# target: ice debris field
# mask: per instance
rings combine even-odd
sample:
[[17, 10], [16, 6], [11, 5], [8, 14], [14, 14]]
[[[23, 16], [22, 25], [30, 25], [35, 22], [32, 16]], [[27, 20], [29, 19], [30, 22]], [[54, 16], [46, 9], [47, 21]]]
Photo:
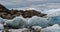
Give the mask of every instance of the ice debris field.
[[60, 32], [60, 9], [52, 9], [47, 12], [47, 16], [43, 17], [33, 16], [32, 18], [28, 18], [28, 19], [21, 17], [23, 16], [18, 16], [11, 20], [3, 19], [0, 17], [0, 32]]

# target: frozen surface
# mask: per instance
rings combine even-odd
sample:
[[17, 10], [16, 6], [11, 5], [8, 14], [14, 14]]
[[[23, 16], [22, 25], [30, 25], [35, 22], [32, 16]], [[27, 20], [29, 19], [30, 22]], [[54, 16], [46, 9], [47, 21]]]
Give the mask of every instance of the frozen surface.
[[0, 24], [0, 30], [4, 30], [4, 28], [3, 24]]
[[[26, 28], [22, 28], [24, 29], [9, 29], [10, 32], [24, 32], [22, 31], [26, 32], [30, 32], [30, 30]], [[33, 31], [32, 30], [32, 32], [33, 32]]]
[[32, 28], [36, 31], [41, 31], [42, 27], [38, 26], [32, 26]]
[[60, 14], [60, 9], [52, 9], [47, 12], [48, 15], [46, 16], [59, 16]]
[[60, 26], [60, 16], [56, 16], [52, 17], [53, 16], [49, 17], [48, 18], [49, 24], [51, 25], [55, 24], [59, 24]]
[[3, 24], [5, 22], [0, 16], [0, 23]]
[[2, 30], [0, 31], [1, 32], [2, 32]]
[[33, 17], [29, 19], [28, 24], [29, 22], [29, 26], [39, 26], [44, 27], [48, 26], [48, 22], [46, 18], [39, 17], [35, 16], [33, 16]]
[[49, 27], [47, 27], [41, 30], [41, 32], [60, 32], [60, 26], [57, 24], [54, 25]]
[[24, 28], [22, 27], [26, 26], [27, 23], [26, 20], [20, 17], [17, 17], [11, 20], [8, 20], [6, 21], [8, 25], [12, 26], [13, 27], [17, 27]]
[[[60, 25], [59, 27], [60, 23], [60, 9], [52, 9], [47, 12], [48, 13], [47, 18], [45, 18], [34, 16], [31, 18], [24, 18], [21, 16], [13, 18], [15, 19], [10, 20], [3, 20], [1, 17], [0, 20], [1, 20], [0, 23], [4, 23], [4, 21], [6, 21], [7, 24], [13, 27], [17, 27], [22, 28], [24, 29], [9, 29], [10, 32], [20, 32], [25, 31], [30, 29], [23, 28], [28, 25], [29, 26], [33, 28], [38, 31], [39, 30], [41, 30], [41, 32], [60, 32]], [[3, 29], [1, 28], [5, 29], [1, 26], [3, 25], [0, 25], [1, 27], [0, 28]], [[54, 26], [49, 26], [49, 25], [53, 25]], [[44, 27], [44, 28], [43, 29], [43, 27]], [[46, 27], [46, 28], [45, 29], [45, 27]]]
[[43, 27], [37, 26], [32, 26], [32, 28], [37, 29], [41, 29]]
[[20, 29], [9, 29], [10, 32], [22, 32], [24, 30]]
[[50, 10], [47, 16], [48, 20], [50, 25], [57, 24], [59, 24], [60, 26], [60, 9], [53, 9], [51, 10]]

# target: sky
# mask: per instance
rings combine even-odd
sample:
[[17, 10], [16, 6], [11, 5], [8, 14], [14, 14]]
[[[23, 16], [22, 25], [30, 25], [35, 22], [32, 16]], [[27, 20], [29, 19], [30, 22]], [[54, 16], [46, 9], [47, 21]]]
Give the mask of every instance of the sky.
[[10, 9], [13, 8], [19, 8], [24, 9], [31, 8], [40, 9], [44, 10], [42, 9], [53, 9], [60, 8], [60, 0], [0, 0], [0, 4], [1, 4]]

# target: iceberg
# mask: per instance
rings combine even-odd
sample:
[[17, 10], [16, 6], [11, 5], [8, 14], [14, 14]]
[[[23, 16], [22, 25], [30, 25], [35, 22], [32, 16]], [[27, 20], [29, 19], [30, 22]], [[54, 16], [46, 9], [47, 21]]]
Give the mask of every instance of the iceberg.
[[0, 30], [4, 30], [4, 28], [3, 24], [0, 24]]
[[6, 22], [4, 21], [3, 18], [0, 17], [0, 23], [3, 24]]
[[50, 10], [50, 11], [47, 16], [47, 20], [49, 21], [49, 25], [58, 24], [60, 25], [60, 9], [54, 9]]
[[48, 15], [46, 16], [59, 16], [60, 14], [60, 9], [52, 9], [47, 12]]
[[60, 25], [60, 16], [56, 16], [52, 17], [48, 17], [49, 25], [58, 24]]
[[39, 16], [34, 16], [28, 20], [28, 23], [30, 27], [33, 26], [35, 26], [46, 27], [48, 26], [48, 22], [46, 18], [38, 17]]
[[32, 26], [32, 29], [34, 29], [34, 31], [39, 32], [37, 31], [41, 31], [42, 27], [38, 26]]
[[8, 20], [6, 21], [7, 25], [11, 26], [12, 27], [23, 28], [27, 25], [27, 22], [25, 21], [26, 20], [21, 17], [15, 17], [14, 19], [10, 20]]

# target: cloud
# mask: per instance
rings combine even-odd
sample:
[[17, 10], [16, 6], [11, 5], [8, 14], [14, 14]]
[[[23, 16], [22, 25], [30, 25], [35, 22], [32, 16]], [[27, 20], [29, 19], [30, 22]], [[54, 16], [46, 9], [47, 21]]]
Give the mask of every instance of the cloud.
[[47, 8], [52, 8], [50, 9], [55, 8], [60, 8], [60, 3], [49, 3], [47, 6]]
[[7, 7], [8, 8], [30, 8], [43, 9], [49, 9], [56, 8], [60, 8], [60, 0], [0, 0], [0, 3]]

